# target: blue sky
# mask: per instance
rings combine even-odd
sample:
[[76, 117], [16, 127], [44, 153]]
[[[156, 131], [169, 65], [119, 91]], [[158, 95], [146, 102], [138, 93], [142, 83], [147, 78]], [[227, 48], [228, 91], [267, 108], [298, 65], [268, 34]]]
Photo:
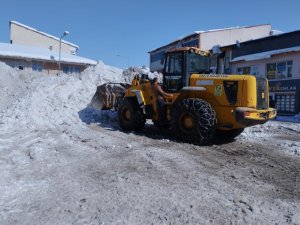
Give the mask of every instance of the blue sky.
[[281, 30], [286, 32], [300, 29], [300, 0], [254, 0], [250, 1], [236, 0], [212, 0], [208, 1], [196, 0], [102, 0], [51, 0], [46, 1], [40, 0], [0, 0], [0, 42], [9, 42], [9, 29], [8, 25], [10, 20], [15, 20], [56, 36], [60, 36], [65, 29], [71, 32], [65, 39], [80, 46], [79, 55], [103, 61], [107, 64], [123, 68], [129, 65], [144, 65], [149, 66], [149, 56], [148, 51], [161, 46], [177, 38], [197, 30], [204, 30], [237, 26], [243, 26], [270, 23], [274, 29]]

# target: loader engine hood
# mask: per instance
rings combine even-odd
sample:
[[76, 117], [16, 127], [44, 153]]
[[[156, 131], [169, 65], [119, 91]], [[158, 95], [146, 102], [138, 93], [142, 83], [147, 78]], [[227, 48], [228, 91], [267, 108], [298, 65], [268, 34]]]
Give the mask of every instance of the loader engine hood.
[[266, 79], [257, 78], [251, 75], [233, 75], [211, 74], [192, 74], [190, 77], [190, 86], [203, 87], [207, 90], [200, 96], [205, 99], [215, 106], [242, 107], [248, 107], [253, 108], [264, 109], [268, 108], [268, 83]]

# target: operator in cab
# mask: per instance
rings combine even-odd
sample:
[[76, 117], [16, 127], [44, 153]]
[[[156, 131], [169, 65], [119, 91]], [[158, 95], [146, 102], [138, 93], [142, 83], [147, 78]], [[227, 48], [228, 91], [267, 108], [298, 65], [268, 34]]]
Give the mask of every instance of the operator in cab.
[[151, 88], [154, 95], [156, 99], [158, 111], [159, 111], [159, 123], [162, 125], [166, 124], [167, 120], [166, 110], [164, 106], [165, 106], [165, 101], [164, 97], [173, 97], [173, 94], [171, 94], [164, 92], [162, 88], [158, 82], [158, 78], [156, 76], [153, 80], [153, 82]]

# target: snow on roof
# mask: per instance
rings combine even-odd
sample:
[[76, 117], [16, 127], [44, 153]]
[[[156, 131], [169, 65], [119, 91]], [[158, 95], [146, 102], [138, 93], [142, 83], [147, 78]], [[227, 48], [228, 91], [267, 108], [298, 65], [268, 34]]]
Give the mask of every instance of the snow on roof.
[[270, 51], [262, 52], [254, 54], [246, 55], [237, 57], [231, 60], [231, 62], [244, 61], [252, 61], [256, 60], [265, 59], [271, 58], [271, 56], [279, 54], [291, 52], [300, 51], [300, 46], [296, 46], [296, 47], [287, 48], [283, 49], [279, 49]]
[[[38, 30], [29, 26], [23, 24], [16, 21], [11, 21], [9, 22], [17, 25], [18, 25], [27, 29], [38, 33], [48, 37], [54, 39], [58, 41], [60, 41], [60, 38], [54, 36]], [[64, 43], [70, 45], [78, 49], [79, 49], [79, 46], [67, 41], [63, 40], [61, 41]]]
[[[59, 53], [54, 51], [52, 51], [46, 48], [28, 46], [24, 45], [12, 44], [4, 43], [0, 43], [0, 57], [24, 58], [31, 59], [39, 60], [52, 61], [59, 62]], [[79, 64], [97, 65], [97, 62], [93, 60], [87, 58], [81, 57], [75, 55], [65, 54], [61, 53], [61, 62]]]

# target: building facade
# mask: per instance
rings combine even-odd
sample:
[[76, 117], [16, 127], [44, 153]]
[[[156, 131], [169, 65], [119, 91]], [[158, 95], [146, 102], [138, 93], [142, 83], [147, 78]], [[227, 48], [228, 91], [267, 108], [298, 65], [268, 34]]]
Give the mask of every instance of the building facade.
[[262, 25], [243, 27], [225, 28], [225, 29], [202, 31], [197, 31], [182, 38], [176, 40], [164, 46], [158, 48], [149, 52], [150, 56], [150, 69], [152, 72], [157, 71], [161, 71], [162, 69], [161, 59], [162, 59], [165, 52], [166, 51], [175, 47], [187, 47], [185, 46], [195, 47], [199, 48], [203, 50], [211, 50], [215, 46], [225, 46], [233, 44], [237, 42], [242, 42], [253, 39], [269, 36], [272, 32], [270, 23]]
[[[10, 43], [13, 44], [25, 45], [28, 46], [41, 47], [49, 49], [49, 50], [59, 52], [60, 38], [54, 36], [38, 30], [29, 26], [23, 24], [15, 21], [10, 21], [9, 25], [10, 27]], [[72, 43], [62, 40], [61, 43], [61, 52], [65, 53], [70, 54], [76, 55], [80, 47]]]
[[76, 51], [80, 48], [76, 45], [62, 40], [61, 53], [59, 58], [59, 38], [53, 36], [12, 20], [10, 24], [11, 39], [10, 43], [0, 43], [0, 61], [1, 61], [14, 68], [21, 70], [40, 72], [51, 74], [59, 74], [59, 64], [61, 71], [67, 74], [78, 74], [90, 66], [95, 66], [97, 62], [90, 59], [78, 56]]
[[244, 42], [221, 48], [221, 53], [213, 55], [214, 60], [211, 62], [217, 62], [217, 72], [221, 74], [223, 73], [232, 74], [250, 74], [262, 78], [266, 78], [269, 80], [270, 92], [270, 98], [275, 101], [275, 104], [279, 114], [286, 115], [293, 115], [300, 112], [300, 31], [291, 32]]

